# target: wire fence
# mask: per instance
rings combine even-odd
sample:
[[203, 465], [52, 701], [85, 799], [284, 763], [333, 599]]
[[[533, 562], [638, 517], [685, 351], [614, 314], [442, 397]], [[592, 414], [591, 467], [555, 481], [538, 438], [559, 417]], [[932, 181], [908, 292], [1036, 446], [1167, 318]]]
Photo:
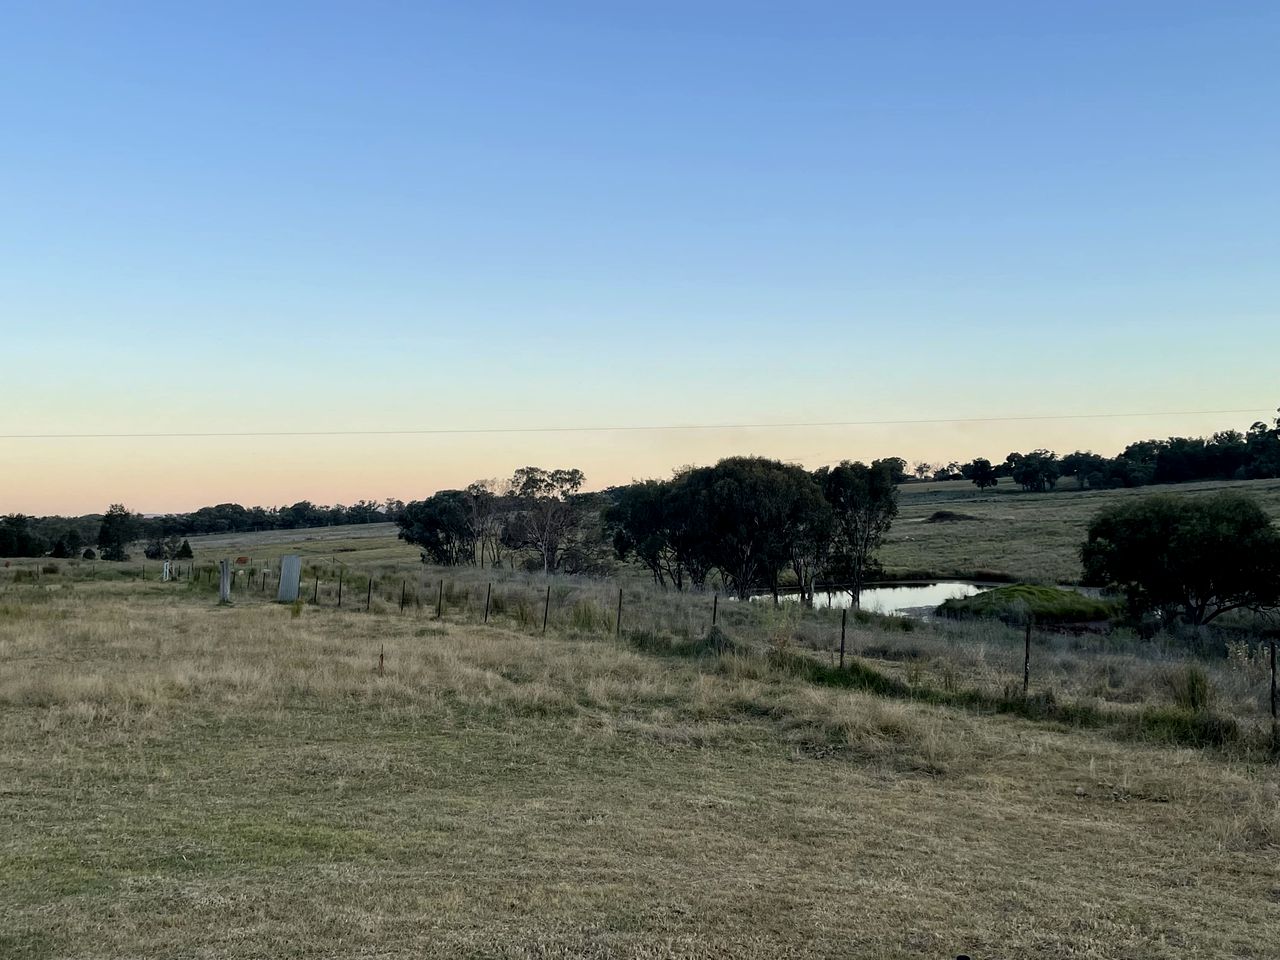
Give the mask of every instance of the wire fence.
[[[1154, 706], [1216, 712], [1247, 727], [1279, 729], [1277, 711], [1276, 639], [1256, 635], [1224, 639], [1197, 653], [1171, 640], [1141, 640], [1125, 632], [1089, 632], [986, 621], [921, 620], [828, 609], [809, 609], [795, 603], [738, 602], [716, 592], [660, 591], [645, 583], [464, 568], [407, 567], [403, 564], [354, 567], [334, 558], [308, 558], [299, 578], [299, 605], [360, 613], [427, 618], [542, 634], [564, 632], [629, 639], [668, 636], [692, 642], [708, 635], [713, 626], [739, 643], [764, 651], [786, 649], [837, 670], [859, 663], [870, 666], [906, 690], [956, 695], [970, 693], [992, 701], [1026, 700], [1095, 706], [1121, 712]], [[8, 564], [0, 570], [0, 591], [34, 585], [45, 590], [71, 589], [77, 581], [117, 582], [161, 580], [162, 562], [44, 561]], [[272, 602], [279, 588], [279, 563], [234, 565], [229, 596], [235, 603]], [[219, 567], [208, 562], [171, 561], [168, 582], [216, 600], [219, 593]]]

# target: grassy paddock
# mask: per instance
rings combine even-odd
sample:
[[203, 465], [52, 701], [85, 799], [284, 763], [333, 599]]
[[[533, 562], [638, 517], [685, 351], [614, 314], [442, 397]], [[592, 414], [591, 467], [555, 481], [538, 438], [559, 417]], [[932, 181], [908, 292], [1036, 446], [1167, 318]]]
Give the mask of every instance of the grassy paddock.
[[[248, 593], [219, 608], [210, 587], [120, 578], [4, 583], [0, 608], [0, 955], [18, 957], [218, 956], [709, 957], [1168, 956], [1270, 956], [1280, 929], [1280, 783], [1275, 766], [1240, 752], [1175, 748], [991, 711], [989, 703], [898, 695], [950, 649], [976, 642], [1004, 650], [1009, 631], [995, 623], [915, 627], [864, 617], [849, 637], [870, 658], [831, 683], [831, 613], [722, 602], [723, 642], [708, 631], [709, 599], [624, 588], [624, 638], [614, 638], [617, 595], [612, 584], [553, 584], [553, 617], [541, 635], [542, 578], [471, 571], [450, 578], [445, 620], [417, 607], [401, 616], [386, 597], [370, 613], [305, 604], [297, 614]], [[496, 578], [489, 626], [478, 622], [488, 579]], [[436, 571], [418, 571], [420, 589], [437, 586]], [[1065, 645], [1043, 655], [1078, 659]], [[388, 577], [411, 570], [387, 560]]]
[[[1121, 499], [1165, 493], [1194, 497], [1229, 489], [1254, 495], [1273, 518], [1280, 518], [1280, 480], [1208, 482], [1101, 491], [1078, 491], [1071, 480], [1059, 484], [1058, 490], [1040, 495], [1022, 492], [1004, 478], [996, 489], [982, 492], [964, 481], [912, 484], [901, 486], [901, 510], [881, 557], [890, 575], [932, 576], [1067, 583], [1077, 582], [1080, 576], [1079, 550], [1089, 522], [1101, 509]], [[957, 522], [926, 522], [939, 508], [961, 513], [974, 519]]]

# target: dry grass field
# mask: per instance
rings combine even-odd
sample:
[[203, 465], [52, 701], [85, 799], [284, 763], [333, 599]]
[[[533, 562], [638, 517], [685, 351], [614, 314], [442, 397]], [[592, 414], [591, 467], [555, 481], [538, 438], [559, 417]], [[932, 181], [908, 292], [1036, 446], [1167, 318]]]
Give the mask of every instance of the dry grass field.
[[[1280, 774], [1266, 756], [1243, 748], [1193, 749], [944, 703], [917, 702], [829, 684], [742, 649], [681, 656], [645, 641], [660, 627], [695, 639], [706, 631], [704, 601], [680, 610], [628, 586], [629, 629], [616, 638], [603, 584], [596, 604], [560, 596], [545, 637], [513, 578], [488, 626], [478, 622], [478, 590], [451, 587], [442, 622], [428, 604], [399, 613], [394, 578], [414, 569], [411, 547], [347, 533], [298, 544], [313, 561], [382, 570], [373, 612], [306, 605], [295, 613], [243, 588], [232, 607], [218, 607], [208, 586], [124, 579], [101, 563], [92, 581], [84, 564], [34, 582], [0, 583], [0, 955], [7, 958], [234, 957], [945, 958], [1274, 957], [1280, 937]], [[773, 640], [814, 629], [754, 603], [726, 606], [721, 619], [729, 635]], [[279, 538], [216, 545], [265, 555], [291, 548]], [[871, 622], [855, 632], [859, 649], [889, 642], [891, 629]], [[946, 634], [927, 632], [912, 641], [946, 645]]]
[[[1194, 497], [1227, 489], [1255, 496], [1272, 516], [1280, 519], [1280, 480], [1209, 482], [1123, 490], [1075, 491], [1073, 481], [1063, 481], [1055, 492], [1040, 494], [1021, 493], [1006, 477], [995, 489], [981, 492], [965, 481], [912, 484], [901, 487], [901, 513], [880, 556], [888, 573], [923, 572], [933, 576], [971, 578], [994, 572], [1001, 577], [1052, 583], [1074, 583], [1080, 579], [1079, 549], [1091, 519], [1106, 505], [1123, 499], [1163, 493]], [[926, 522], [937, 510], [955, 511], [974, 519], [939, 523]]]

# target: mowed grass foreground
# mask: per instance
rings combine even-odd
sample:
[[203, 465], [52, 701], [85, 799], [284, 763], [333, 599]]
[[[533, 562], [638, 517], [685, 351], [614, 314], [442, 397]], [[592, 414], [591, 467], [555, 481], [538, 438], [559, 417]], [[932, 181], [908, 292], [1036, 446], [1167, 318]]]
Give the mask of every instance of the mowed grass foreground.
[[226, 609], [172, 585], [118, 581], [66, 589], [9, 587], [0, 601], [0, 957], [950, 957], [1273, 957], [1280, 938], [1280, 789], [1275, 766], [1202, 751], [1124, 743], [1062, 728], [813, 686], [749, 657], [671, 658], [644, 653], [608, 635], [555, 630], [545, 637], [506, 627], [434, 623], [428, 618], [307, 608], [295, 619], [288, 608], [250, 600]]

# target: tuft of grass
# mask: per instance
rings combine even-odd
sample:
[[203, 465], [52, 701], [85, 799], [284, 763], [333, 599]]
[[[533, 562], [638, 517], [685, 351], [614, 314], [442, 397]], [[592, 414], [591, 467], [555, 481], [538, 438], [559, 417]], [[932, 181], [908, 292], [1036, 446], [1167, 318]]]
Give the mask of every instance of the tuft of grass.
[[588, 600], [577, 600], [569, 610], [569, 629], [591, 634], [611, 632], [614, 627], [613, 615], [598, 604]]
[[1195, 713], [1202, 713], [1209, 710], [1215, 697], [1215, 692], [1205, 670], [1197, 664], [1187, 664], [1169, 671], [1166, 679], [1174, 704], [1183, 710]]
[[1122, 724], [1122, 731], [1133, 738], [1167, 744], [1195, 747], [1223, 747], [1239, 740], [1242, 733], [1236, 719], [1209, 712], [1204, 709], [1191, 709], [1184, 707], [1143, 707]]

